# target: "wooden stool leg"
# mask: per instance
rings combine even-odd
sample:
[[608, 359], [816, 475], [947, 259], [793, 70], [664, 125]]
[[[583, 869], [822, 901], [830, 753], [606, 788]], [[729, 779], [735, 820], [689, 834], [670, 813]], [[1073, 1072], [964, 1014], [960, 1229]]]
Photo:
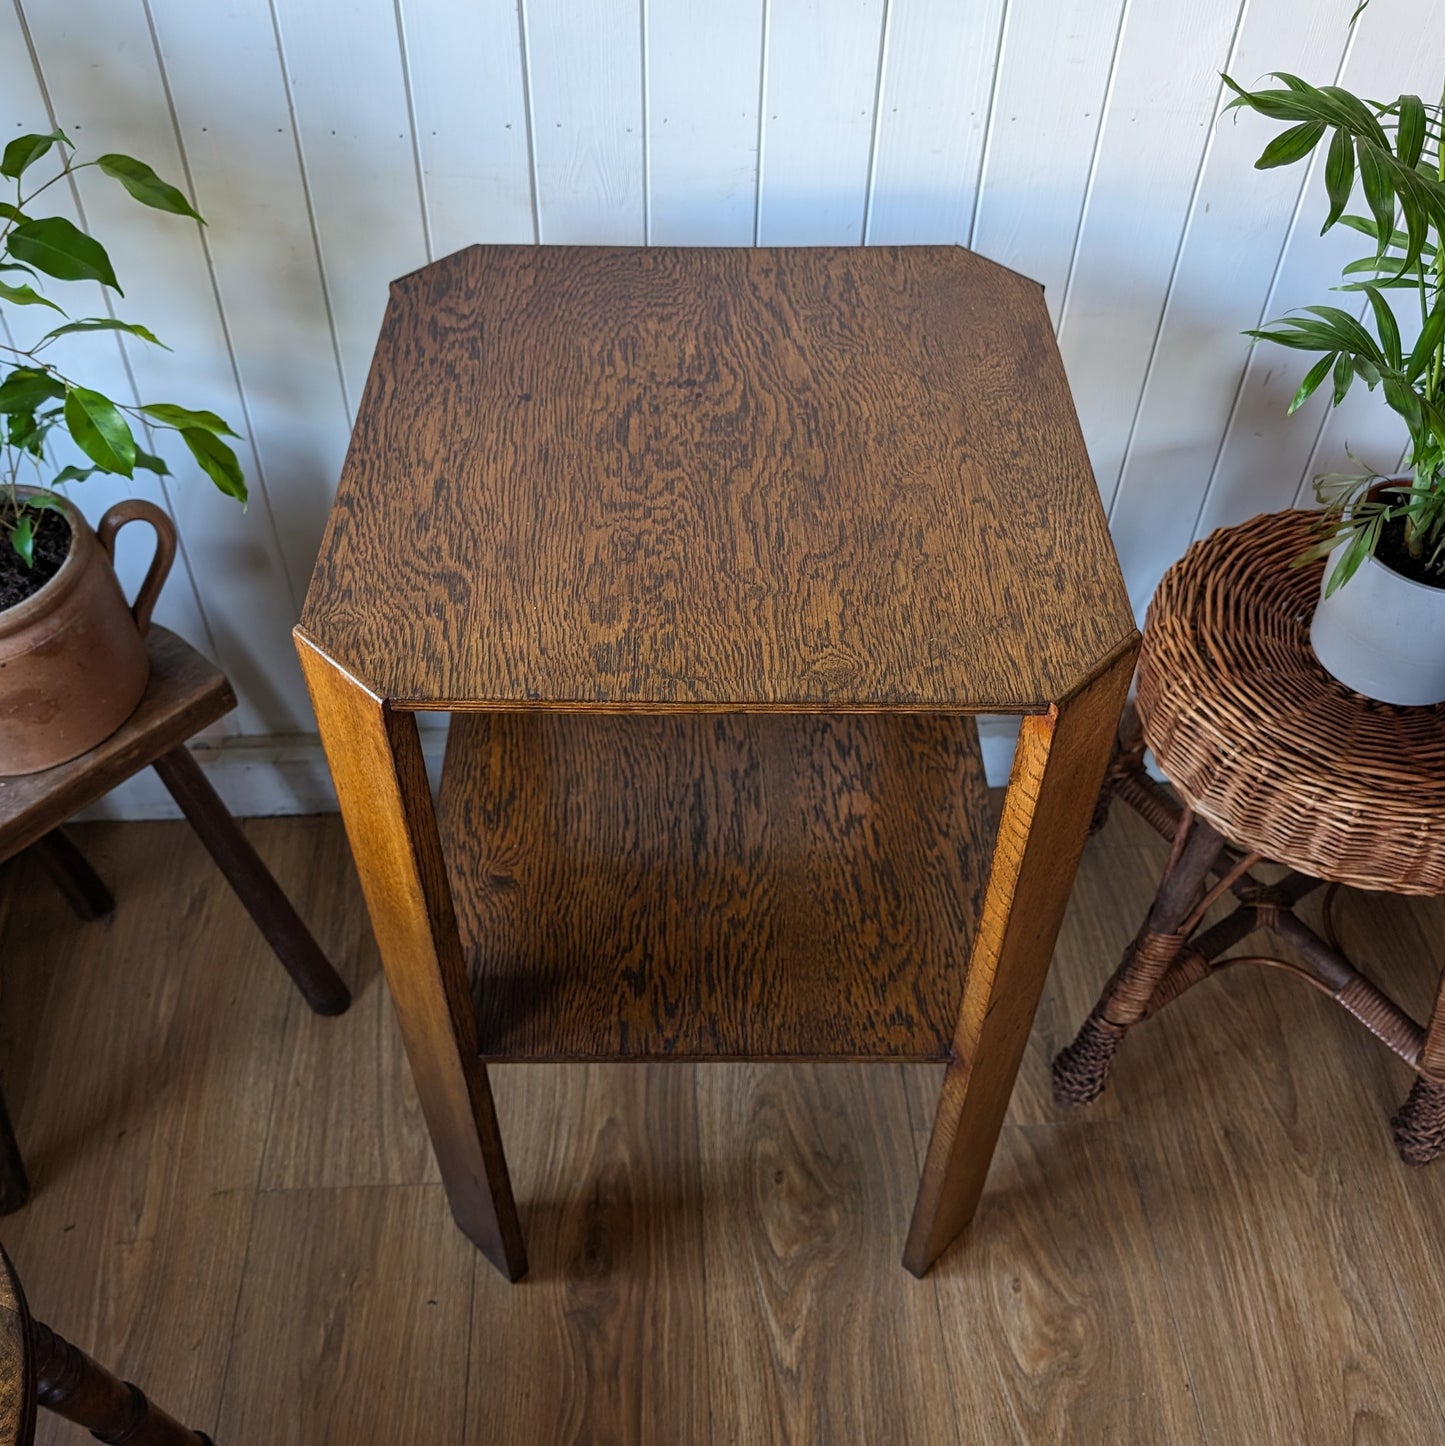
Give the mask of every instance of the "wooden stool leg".
[[12, 1213], [22, 1207], [29, 1198], [29, 1182], [3, 1097], [0, 1095], [0, 1215]]
[[57, 827], [37, 841], [32, 847], [78, 917], [88, 922], [107, 917], [115, 908], [114, 898], [64, 827]]
[[1144, 1017], [1155, 992], [1188, 937], [1178, 930], [1194, 905], [1225, 842], [1211, 826], [1196, 817], [1187, 817], [1181, 827], [1188, 831], [1171, 859], [1140, 935], [1133, 942], [1073, 1042], [1056, 1056], [1052, 1068], [1054, 1102], [1064, 1107], [1089, 1103], [1103, 1091], [1114, 1056], [1127, 1030]]
[[296, 911], [217, 794], [186, 747], [182, 746], [155, 760], [156, 771], [313, 1010], [322, 1016], [343, 1013], [350, 1004], [350, 993], [312, 937]]
[[35, 1364], [37, 1398], [41, 1405], [89, 1430], [99, 1441], [134, 1446], [213, 1446], [208, 1436], [185, 1427], [164, 1411], [150, 1403], [138, 1386], [122, 1381], [39, 1321], [31, 1321], [31, 1342]]
[[525, 1249], [486, 1068], [479, 1057], [476, 1017], [415, 717], [380, 700], [296, 632], [296, 641], [410, 1064], [453, 1215], [462, 1230], [503, 1274], [514, 1281], [527, 1272]]
[[1445, 971], [1443, 971], [1418, 1064], [1420, 1072], [1405, 1101], [1390, 1122], [1397, 1150], [1403, 1162], [1412, 1165], [1428, 1164], [1445, 1151]]

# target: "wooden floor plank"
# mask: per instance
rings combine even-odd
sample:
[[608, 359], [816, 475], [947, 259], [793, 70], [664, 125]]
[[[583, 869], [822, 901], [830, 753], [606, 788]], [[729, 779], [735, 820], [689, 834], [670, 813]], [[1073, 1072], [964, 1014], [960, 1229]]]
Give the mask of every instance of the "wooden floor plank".
[[346, 1046], [338, 1049], [337, 1022], [298, 1006], [287, 1017], [280, 1079], [271, 1120], [261, 1182], [264, 1189], [434, 1183], [440, 1180], [356, 875], [343, 834], [333, 816], [290, 820], [286, 826], [304, 837], [309, 870], [297, 885], [304, 891], [308, 922], [353, 990], [353, 1002], [340, 1027]]
[[[108, 922], [82, 923], [28, 863], [12, 877], [24, 905], [12, 910], [3, 945], [6, 1010], [7, 1088], [32, 1179], [32, 1202], [0, 1225], [36, 1313], [121, 1374], [135, 1375], [175, 1414], [206, 1430], [214, 1426], [279, 1056], [279, 1040], [293, 993], [290, 983], [188, 829], [164, 825], [79, 828], [76, 836], [117, 897], [117, 911]], [[265, 852], [283, 875], [302, 858], [303, 841], [292, 829], [272, 830]]]
[[1419, 1357], [1415, 1325], [1395, 1292], [1401, 1226], [1387, 1224], [1404, 1169], [1393, 1156], [1386, 1121], [1392, 1095], [1381, 1048], [1334, 1006], [1290, 980], [1241, 969], [1197, 988], [1127, 1041], [1134, 1079], [1117, 1083], [1125, 1113], [1120, 1128], [1135, 1170], [1159, 1260], [1167, 1279], [1206, 1428], [1212, 1440], [1331, 1440], [1412, 1442], [1445, 1438], [1445, 1418]]
[[538, 1443], [705, 1443], [709, 1434], [708, 1315], [704, 1275], [703, 1230], [710, 1206], [700, 1174], [692, 1067], [617, 1064], [561, 1067], [516, 1064], [491, 1071], [528, 1247], [530, 1275], [515, 1287], [487, 1268], [478, 1272], [472, 1329], [472, 1378], [468, 1404], [468, 1440], [476, 1442]]
[[[1080, 1114], [1057, 1112], [1047, 1098], [1047, 1059], [1083, 1017], [1147, 903], [1162, 854], [1122, 813], [1089, 847], [995, 1165], [974, 1227], [922, 1284], [898, 1260], [938, 1080], [938, 1066], [509, 1066], [492, 1071], [533, 1259], [533, 1276], [513, 1288], [484, 1268], [449, 1221], [335, 818], [247, 824], [359, 996], [340, 1020], [313, 1020], [183, 824], [95, 825], [80, 836], [121, 901], [113, 923], [83, 926], [27, 864], [0, 874], [0, 1069], [37, 1181], [32, 1204], [0, 1225], [37, 1311], [222, 1443], [664, 1441], [1184, 1441], [1257, 1442], [1443, 1440], [1445, 1172], [1400, 1167], [1386, 1125], [1411, 1076], [1343, 1013], [1290, 980], [1240, 971], [1204, 985], [1129, 1038], [1105, 1099]], [[1445, 950], [1445, 902], [1342, 895], [1344, 940], [1412, 1010], [1427, 1009]], [[41, 1442], [70, 1443], [75, 1430], [43, 1416]]]
[[459, 1442], [463, 1439], [468, 1363], [468, 1319], [475, 1252], [451, 1221], [442, 1185], [262, 1192], [258, 1197], [216, 1440], [231, 1443], [265, 1443], [269, 1446], [360, 1446], [364, 1443]]
[[714, 1442], [963, 1442], [949, 1408], [946, 1359], [957, 1343], [944, 1339], [931, 1284], [912, 1279], [899, 1264], [918, 1172], [899, 1066], [751, 1066], [702, 1068], [696, 1073], [703, 1156], [708, 1278], [708, 1341]]

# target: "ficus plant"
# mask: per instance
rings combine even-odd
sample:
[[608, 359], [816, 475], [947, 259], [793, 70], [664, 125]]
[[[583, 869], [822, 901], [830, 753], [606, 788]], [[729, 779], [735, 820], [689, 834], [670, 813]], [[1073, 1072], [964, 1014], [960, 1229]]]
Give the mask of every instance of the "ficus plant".
[[[1271, 141], [1255, 164], [1260, 170], [1297, 163], [1325, 145], [1324, 183], [1329, 206], [1321, 233], [1341, 224], [1373, 242], [1370, 252], [1347, 265], [1338, 291], [1362, 295], [1369, 305], [1360, 317], [1340, 305], [1312, 305], [1246, 334], [1317, 355], [1289, 405], [1291, 413], [1326, 383], [1338, 407], [1357, 380], [1380, 393], [1408, 428], [1411, 482], [1391, 483], [1366, 467], [1353, 474], [1329, 474], [1315, 479], [1316, 496], [1325, 508], [1322, 539], [1298, 561], [1326, 555], [1344, 543], [1327, 585], [1330, 594], [1343, 585], [1378, 547], [1388, 528], [1397, 530], [1423, 579], [1445, 588], [1445, 281], [1445, 155], [1440, 144], [1445, 103], [1431, 104], [1410, 93], [1388, 101], [1366, 100], [1337, 85], [1315, 86], [1289, 73], [1273, 74], [1282, 87], [1249, 91], [1227, 75], [1222, 78], [1235, 95], [1226, 109], [1246, 108], [1289, 125]], [[1407, 349], [1391, 296], [1419, 311], [1418, 337]], [[1363, 198], [1365, 215], [1350, 210], [1357, 191]]]
[[[8, 329], [0, 338], [0, 523], [24, 565], [31, 566], [39, 514], [60, 505], [55, 488], [102, 472], [130, 478], [139, 470], [167, 476], [167, 462], [140, 446], [135, 431], [175, 430], [199, 466], [222, 492], [244, 503], [247, 487], [237, 457], [224, 438], [238, 435], [217, 414], [164, 402], [126, 405], [63, 373], [50, 359], [50, 347], [63, 337], [89, 333], [122, 333], [155, 347], [165, 346], [146, 326], [113, 317], [73, 317], [46, 292], [45, 278], [63, 282], [95, 282], [123, 296], [108, 254], [101, 243], [62, 216], [37, 214], [36, 204], [47, 191], [83, 169], [96, 168], [145, 206], [205, 223], [182, 192], [141, 161], [112, 152], [87, 161], [76, 160], [72, 143], [59, 128], [47, 134], [26, 134], [9, 141], [0, 157], [0, 195], [11, 182], [14, 199], [0, 201], [0, 296]], [[86, 462], [56, 468], [49, 458], [49, 441], [56, 432], [68, 433]], [[37, 319], [48, 328], [35, 337]]]

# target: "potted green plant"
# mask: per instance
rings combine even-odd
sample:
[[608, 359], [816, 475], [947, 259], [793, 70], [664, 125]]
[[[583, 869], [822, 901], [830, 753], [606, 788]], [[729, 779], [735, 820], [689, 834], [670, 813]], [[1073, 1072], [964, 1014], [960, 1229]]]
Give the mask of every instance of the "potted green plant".
[[[31, 772], [66, 761], [93, 747], [121, 724], [141, 700], [150, 670], [143, 634], [175, 548], [174, 527], [163, 511], [139, 499], [116, 504], [93, 533], [78, 509], [55, 489], [100, 472], [131, 478], [138, 469], [165, 476], [167, 463], [139, 445], [134, 427], [175, 430], [199, 466], [223, 492], [244, 503], [247, 489], [236, 455], [223, 438], [236, 435], [218, 415], [165, 402], [126, 406], [62, 372], [50, 350], [61, 338], [119, 331], [154, 346], [164, 345], [146, 326], [112, 317], [71, 317], [46, 291], [46, 281], [95, 282], [121, 295], [109, 256], [99, 242], [64, 217], [37, 213], [43, 193], [81, 169], [95, 167], [147, 207], [202, 221], [186, 197], [142, 162], [115, 152], [77, 162], [69, 138], [57, 131], [15, 137], [0, 154], [0, 194], [13, 182], [13, 199], [0, 200], [0, 298], [9, 330], [0, 344], [0, 715], [0, 776]], [[126, 603], [112, 565], [115, 534], [126, 522], [144, 519], [157, 528], [157, 554], [134, 605]], [[51, 442], [67, 433], [84, 460], [57, 467], [51, 459]]]
[[[1318, 355], [1289, 404], [1291, 413], [1319, 388], [1328, 384], [1332, 405], [1340, 405], [1356, 380], [1381, 391], [1385, 403], [1402, 417], [1409, 434], [1409, 475], [1388, 477], [1368, 469], [1316, 478], [1316, 494], [1323, 507], [1321, 540], [1298, 560], [1330, 556], [1311, 629], [1311, 643], [1325, 669], [1362, 694], [1396, 704], [1431, 704], [1445, 700], [1445, 285], [1445, 155], [1441, 149], [1443, 107], [1407, 93], [1387, 102], [1364, 99], [1337, 85], [1314, 86], [1291, 74], [1276, 73], [1281, 87], [1250, 91], [1224, 76], [1235, 96], [1227, 109], [1246, 108], [1289, 125], [1268, 144], [1255, 166], [1260, 169], [1297, 163], [1327, 145], [1323, 172], [1329, 206], [1322, 231], [1344, 224], [1372, 241], [1370, 253], [1346, 265], [1339, 291], [1360, 295], [1368, 304], [1360, 317], [1341, 306], [1316, 304], [1247, 335]], [[1419, 314], [1419, 336], [1408, 344], [1390, 298], [1398, 297]], [[1366, 215], [1349, 210], [1358, 190]]]

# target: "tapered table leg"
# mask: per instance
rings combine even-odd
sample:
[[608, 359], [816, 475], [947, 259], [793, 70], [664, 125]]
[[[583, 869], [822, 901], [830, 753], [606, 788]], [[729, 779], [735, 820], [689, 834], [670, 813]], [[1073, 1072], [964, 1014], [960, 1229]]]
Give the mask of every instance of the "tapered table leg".
[[415, 719], [369, 692], [297, 632], [297, 644], [410, 1063], [454, 1217], [462, 1230], [507, 1277], [516, 1280], [526, 1272], [525, 1251], [487, 1075], [479, 1056], [475, 1015]]
[[921, 1277], [971, 1219], [979, 1199], [1028, 1036], [1109, 756], [1137, 651], [1137, 640], [1131, 640], [1093, 679], [1048, 713], [1024, 718], [999, 826], [989, 881], [971, 957], [952, 1048], [904, 1254], [904, 1266]]

